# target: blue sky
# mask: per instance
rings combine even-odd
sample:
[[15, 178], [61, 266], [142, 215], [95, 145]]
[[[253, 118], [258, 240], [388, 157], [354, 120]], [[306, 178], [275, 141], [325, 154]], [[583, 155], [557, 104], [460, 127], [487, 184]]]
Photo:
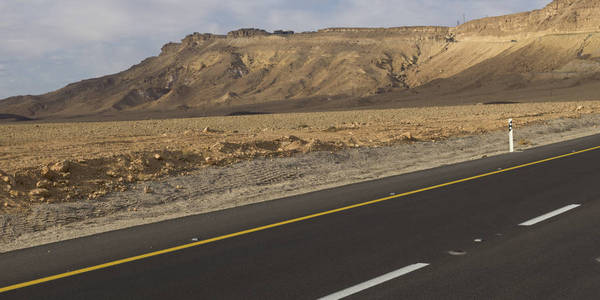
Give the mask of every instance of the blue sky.
[[69, 83], [92, 77], [96, 77], [121, 71], [149, 56], [157, 55], [162, 45], [170, 41], [178, 41], [186, 35], [193, 32], [225, 33], [231, 30], [246, 27], [255, 27], [269, 30], [286, 29], [306, 31], [329, 27], [347, 26], [368, 27], [386, 27], [410, 25], [445, 25], [454, 26], [464, 13], [468, 19], [505, 14], [542, 8], [551, 0], [303, 0], [62, 0], [0, 0], [0, 98], [25, 94], [39, 94], [58, 89]]

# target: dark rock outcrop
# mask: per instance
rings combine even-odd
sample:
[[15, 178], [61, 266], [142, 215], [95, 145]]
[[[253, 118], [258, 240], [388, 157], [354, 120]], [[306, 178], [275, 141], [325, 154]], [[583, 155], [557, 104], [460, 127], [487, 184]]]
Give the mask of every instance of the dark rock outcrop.
[[243, 28], [241, 29], [229, 32], [227, 35], [228, 38], [244, 38], [258, 36], [266, 36], [270, 35], [270, 33], [262, 29], [250, 28]]

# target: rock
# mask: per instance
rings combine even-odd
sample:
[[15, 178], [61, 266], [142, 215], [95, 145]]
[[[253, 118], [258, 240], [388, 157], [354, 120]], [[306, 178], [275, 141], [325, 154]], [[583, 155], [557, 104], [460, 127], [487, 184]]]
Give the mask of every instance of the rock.
[[[205, 41], [217, 38], [218, 37], [214, 35], [209, 33], [201, 33], [195, 32], [193, 33], [188, 35], [183, 39], [181, 44], [185, 47], [195, 47], [202, 44]], [[180, 45], [177, 43], [170, 43], [166, 45], [164, 46], [166, 46], [170, 44], [174, 44], [175, 45], [170, 45], [170, 47], [179, 48]]]
[[402, 134], [401, 137], [403, 140], [407, 140], [411, 141], [414, 140], [414, 137], [413, 137], [411, 132], [406, 132]]
[[46, 197], [50, 195], [50, 191], [44, 188], [37, 188], [32, 190], [29, 193], [30, 196], [35, 197]]
[[233, 153], [241, 149], [242, 145], [234, 143], [224, 142], [218, 142], [209, 147], [210, 151], [214, 151], [224, 153]]
[[50, 180], [54, 180], [52, 179], [56, 178], [56, 175], [58, 175], [47, 166], [44, 166], [41, 171], [41, 175], [45, 178]]
[[2, 181], [3, 181], [9, 184], [14, 185], [14, 180], [9, 176], [3, 176], [1, 177]]
[[293, 135], [289, 135], [291, 136], [286, 136], [283, 138], [291, 142], [297, 141], [301, 141], [303, 140], [298, 137]]
[[157, 160], [162, 160], [163, 159], [161, 155], [157, 153], [152, 156]]
[[178, 185], [177, 184], [176, 189], [182, 189], [185, 188], [181, 185]]
[[265, 36], [270, 35], [270, 33], [262, 29], [252, 28], [244, 28], [237, 30], [228, 32], [227, 37], [230, 38], [253, 37], [254, 36]]
[[59, 173], [64, 173], [69, 171], [71, 166], [70, 162], [68, 161], [64, 161], [56, 163], [50, 167], [50, 170]]
[[583, 110], [584, 106], [580, 105], [578, 107], [577, 105], [576, 111], [580, 111]]
[[52, 183], [50, 181], [46, 180], [41, 180], [36, 183], [36, 186], [37, 188], [46, 189], [52, 186]]
[[293, 35], [295, 32], [294, 31], [286, 30], [275, 30], [273, 33], [276, 35]]
[[3, 187], [5, 188], [3, 188], [5, 192], [10, 192], [12, 190], [12, 186], [9, 184], [5, 186]]
[[208, 162], [212, 161], [212, 158], [211, 157], [207, 157], [206, 156], [205, 161]]
[[144, 193], [151, 193], [154, 191], [148, 186], [144, 186], [144, 190], [143, 188]]
[[213, 131], [209, 128], [209, 127], [205, 127], [202, 131], [204, 133], [209, 133]]

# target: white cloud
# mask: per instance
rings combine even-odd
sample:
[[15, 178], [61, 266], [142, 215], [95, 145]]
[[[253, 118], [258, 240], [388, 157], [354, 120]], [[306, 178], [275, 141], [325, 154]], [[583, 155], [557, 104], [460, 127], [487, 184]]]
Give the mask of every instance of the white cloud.
[[[17, 94], [45, 92], [62, 86], [74, 78], [82, 79], [119, 71], [151, 55], [156, 55], [163, 43], [179, 40], [192, 31], [222, 33], [241, 27], [258, 27], [270, 30], [285, 29], [304, 31], [335, 26], [454, 25], [464, 12], [468, 18], [476, 18], [488, 15], [497, 15], [543, 7], [551, 0], [424, 0], [308, 0], [302, 1], [284, 0], [50, 0], [1, 0], [0, 5], [0, 61], [4, 67], [2, 73], [9, 72], [19, 84], [0, 84], [0, 98]], [[26, 71], [36, 67], [36, 72]]]

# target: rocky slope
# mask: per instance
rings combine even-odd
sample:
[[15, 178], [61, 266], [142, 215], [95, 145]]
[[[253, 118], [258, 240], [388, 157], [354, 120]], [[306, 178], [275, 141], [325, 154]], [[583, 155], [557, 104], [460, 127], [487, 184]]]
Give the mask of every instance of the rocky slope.
[[479, 36], [483, 35], [498, 36], [512, 35], [515, 36], [539, 36], [540, 34], [570, 32], [583, 32], [596, 31], [600, 30], [600, 21], [599, 17], [600, 7], [600, 2], [595, 0], [555, 0], [542, 9], [511, 15], [480, 19], [463, 24], [456, 29], [456, 33], [460, 36]]
[[[555, 0], [543, 9], [530, 12], [471, 21], [458, 27], [331, 28], [309, 33], [293, 34], [289, 32], [273, 34], [257, 29], [243, 29], [231, 32], [227, 36], [193, 33], [178, 43], [165, 44], [159, 56], [149, 58], [121, 73], [79, 82], [45, 95], [12, 97], [0, 102], [0, 113], [35, 118], [66, 118], [95, 116], [99, 118], [128, 118], [227, 114], [246, 110], [279, 112], [362, 107], [388, 107], [467, 103], [509, 98], [515, 100], [551, 100], [562, 95], [583, 98], [595, 97], [600, 70], [600, 2], [585, 0]], [[558, 91], [546, 93], [549, 87]], [[511, 96], [512, 91], [520, 91], [518, 95]]]

